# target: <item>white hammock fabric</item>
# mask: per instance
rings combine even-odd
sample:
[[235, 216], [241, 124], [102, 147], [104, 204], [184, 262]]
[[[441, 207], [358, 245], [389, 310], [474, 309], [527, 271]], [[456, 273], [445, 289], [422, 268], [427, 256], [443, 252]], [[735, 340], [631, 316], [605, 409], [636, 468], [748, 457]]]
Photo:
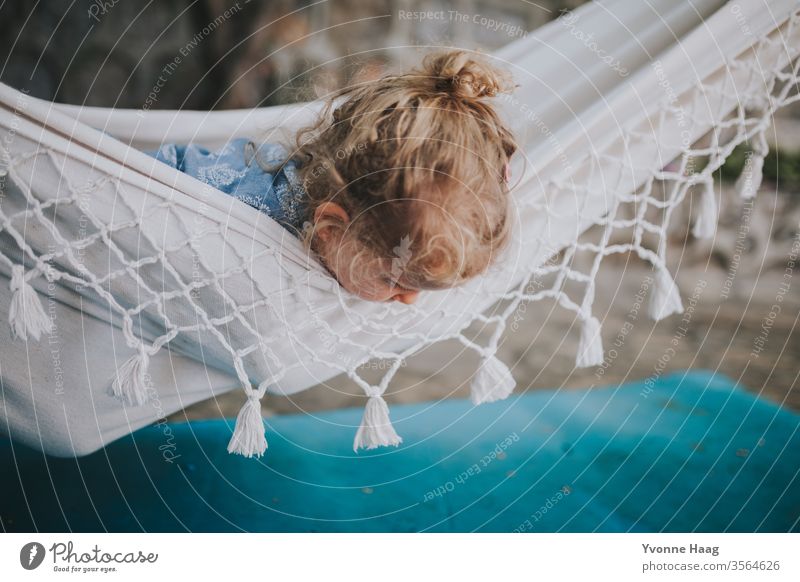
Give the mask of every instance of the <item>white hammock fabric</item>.
[[[795, 0], [730, 4], [718, 0], [630, 2], [621, 0], [589, 4], [508, 45], [494, 56], [511, 71], [520, 87], [498, 104], [523, 147], [512, 166], [517, 223], [512, 249], [487, 274], [453, 290], [423, 293], [415, 305], [364, 302], [342, 290], [291, 234], [256, 210], [139, 152], [170, 142], [219, 146], [233, 137], [269, 136], [307, 124], [320, 109], [320, 103], [227, 112], [129, 111], [51, 104], [0, 85], [0, 174], [0, 280], [11, 292], [0, 294], [0, 311], [8, 313], [10, 325], [1, 329], [2, 427], [12, 438], [56, 456], [83, 455], [197, 401], [241, 387], [247, 395], [227, 450], [248, 456], [261, 455], [267, 447], [259, 401], [265, 393], [292, 394], [345, 372], [368, 396], [362, 425], [356, 430], [354, 449], [399, 444], [383, 395], [404, 359], [434, 342], [455, 338], [481, 355], [481, 364], [472, 381], [472, 399], [477, 404], [507, 397], [516, 384], [509, 368], [494, 356], [502, 334], [524, 303], [552, 297], [583, 321], [577, 366], [603, 363], [601, 323], [592, 313], [595, 277], [605, 255], [634, 252], [657, 269], [648, 311], [656, 320], [684, 310], [679, 293], [666, 265], [665, 236], [672, 212], [689, 195], [698, 206], [693, 233], [700, 237], [713, 236], [718, 210], [712, 175], [736, 146], [747, 140], [753, 150], [738, 185], [743, 197], [756, 194], [767, 147], [764, 134], [776, 109], [797, 100], [800, 4]], [[389, 363], [379, 382], [368, 381], [358, 367], [376, 357]], [[621, 233], [630, 233], [628, 244], [610, 242]], [[590, 257], [588, 270], [579, 268], [577, 256]], [[691, 166], [702, 155], [709, 159], [702, 168]], [[479, 325], [481, 341], [467, 328]]]

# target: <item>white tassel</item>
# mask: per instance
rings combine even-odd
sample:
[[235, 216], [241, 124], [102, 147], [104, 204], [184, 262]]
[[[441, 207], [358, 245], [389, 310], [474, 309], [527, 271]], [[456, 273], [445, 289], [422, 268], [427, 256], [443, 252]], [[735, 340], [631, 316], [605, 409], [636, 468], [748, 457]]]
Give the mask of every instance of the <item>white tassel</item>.
[[236, 421], [234, 431], [227, 448], [228, 452], [242, 455], [248, 458], [254, 456], [261, 457], [267, 448], [263, 418], [261, 414], [261, 406], [258, 396], [255, 392], [248, 395], [248, 399], [239, 412]]
[[13, 337], [27, 341], [29, 336], [38, 341], [42, 333], [51, 333], [53, 323], [42, 306], [39, 295], [33, 287], [25, 280], [24, 269], [21, 265], [13, 265], [12, 270], [12, 275], [10, 283], [10, 289], [12, 293], [9, 311], [9, 322]]
[[602, 365], [604, 357], [601, 330], [601, 325], [598, 319], [593, 316], [589, 316], [583, 322], [576, 360], [576, 367], [581, 368]]
[[149, 356], [145, 349], [141, 348], [139, 353], [128, 359], [118, 370], [109, 390], [110, 394], [122, 400], [127, 404], [140, 406], [148, 401], [147, 386], [147, 381], [149, 362]]
[[472, 380], [471, 387], [471, 402], [476, 405], [506, 399], [514, 390], [516, 383], [508, 367], [494, 355], [483, 357], [480, 366]]
[[755, 196], [762, 182], [764, 161], [764, 156], [757, 153], [752, 153], [751, 157], [746, 161], [743, 169], [735, 184], [735, 188], [742, 199], [749, 199]]
[[718, 220], [718, 210], [713, 180], [705, 183], [699, 202], [699, 209], [692, 232], [694, 237], [699, 239], [704, 238], [711, 238], [714, 234]]
[[648, 313], [650, 318], [657, 321], [675, 313], [679, 313], [683, 311], [683, 307], [678, 288], [665, 266], [658, 269], [653, 287], [651, 291], [650, 299], [648, 307]]
[[354, 452], [361, 448], [372, 449], [382, 446], [397, 445], [402, 443], [402, 439], [395, 431], [389, 418], [388, 406], [380, 394], [369, 398], [366, 405], [361, 424], [354, 439]]

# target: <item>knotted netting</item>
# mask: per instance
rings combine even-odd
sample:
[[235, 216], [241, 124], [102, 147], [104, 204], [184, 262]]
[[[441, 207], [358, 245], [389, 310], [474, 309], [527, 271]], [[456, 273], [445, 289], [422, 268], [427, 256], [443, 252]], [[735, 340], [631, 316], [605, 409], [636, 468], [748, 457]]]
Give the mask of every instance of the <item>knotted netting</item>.
[[[714, 175], [735, 147], [746, 144], [750, 153], [736, 188], [744, 198], [756, 195], [767, 148], [766, 133], [776, 110], [798, 100], [799, 7], [796, 2], [772, 2], [768, 12], [758, 2], [737, 7], [709, 1], [653, 15], [643, 6], [623, 14], [620, 2], [591, 4], [492, 55], [516, 77], [517, 91], [498, 98], [498, 107], [524, 147], [512, 164], [515, 231], [512, 247], [483, 275], [453, 289], [426, 292], [412, 305], [367, 302], [345, 292], [298, 240], [262, 213], [146, 156], [137, 149], [184, 137], [212, 146], [246, 131], [301, 127], [320, 111], [320, 103], [238, 112], [137, 112], [54, 106], [2, 85], [0, 268], [8, 281], [9, 333], [14, 342], [43, 343], [53, 337], [82, 339], [84, 360], [60, 365], [61, 375], [69, 378], [78, 366], [90, 369], [92, 399], [108, 398], [127, 412], [159, 398], [161, 387], [152, 377], [151, 362], [165, 356], [186, 358], [236, 380], [246, 396], [227, 450], [248, 456], [261, 455], [268, 446], [259, 402], [267, 392], [291, 394], [344, 372], [368, 397], [361, 425], [355, 433], [354, 449], [400, 444], [383, 394], [408, 357], [436, 342], [455, 339], [481, 356], [470, 386], [475, 405], [508, 397], [516, 385], [512, 372], [495, 355], [504, 333], [526, 304], [550, 297], [582, 321], [575, 366], [596, 366], [604, 360], [601, 323], [592, 311], [597, 273], [609, 255], [629, 252], [652, 264], [655, 274], [648, 301], [648, 314], [655, 320], [683, 311], [680, 294], [667, 267], [667, 232], [674, 209], [687, 202], [696, 207], [692, 232], [695, 237], [713, 237], [719, 210]], [[108, 346], [108, 336], [93, 337], [78, 323], [87, 318], [109, 326], [120, 345]], [[596, 28], [598, 43], [626, 69], [612, 69], [582, 38]], [[104, 433], [108, 440], [153, 419], [146, 414]], [[27, 366], [52, 366], [52, 355], [45, 350], [27, 353]], [[366, 376], [361, 365], [376, 358], [385, 362], [379, 381]], [[6, 408], [8, 418], [23, 418], [29, 399]], [[602, 19], [613, 17], [635, 36], [620, 36]], [[547, 55], [559, 55], [574, 66], [572, 71], [558, 70]], [[398, 242], [395, 259], [399, 267], [414, 250]], [[181, 374], [172, 371], [178, 392], [183, 391]], [[66, 389], [80, 391], [80, 382], [66, 382]]]

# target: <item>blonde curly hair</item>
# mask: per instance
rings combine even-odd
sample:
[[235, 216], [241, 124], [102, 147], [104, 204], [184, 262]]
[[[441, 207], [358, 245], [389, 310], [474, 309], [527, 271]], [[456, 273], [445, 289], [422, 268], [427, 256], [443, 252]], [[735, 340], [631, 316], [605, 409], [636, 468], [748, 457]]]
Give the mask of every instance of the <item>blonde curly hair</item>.
[[[439, 289], [455, 286], [483, 272], [508, 244], [511, 224], [507, 165], [517, 146], [512, 134], [503, 123], [488, 98], [512, 89], [509, 74], [492, 66], [480, 55], [459, 49], [427, 55], [419, 69], [340, 89], [330, 96], [317, 122], [297, 133], [294, 159], [299, 162], [298, 174], [308, 194], [306, 224], [301, 240], [308, 249], [315, 251], [319, 230], [328, 226], [342, 229], [341, 245], [354, 245], [354, 262], [396, 256], [399, 244], [411, 252], [403, 255], [402, 275], [410, 284], [419, 289]], [[327, 214], [314, 221], [315, 211], [323, 202], [334, 202], [344, 208], [351, 220], [346, 224]]]

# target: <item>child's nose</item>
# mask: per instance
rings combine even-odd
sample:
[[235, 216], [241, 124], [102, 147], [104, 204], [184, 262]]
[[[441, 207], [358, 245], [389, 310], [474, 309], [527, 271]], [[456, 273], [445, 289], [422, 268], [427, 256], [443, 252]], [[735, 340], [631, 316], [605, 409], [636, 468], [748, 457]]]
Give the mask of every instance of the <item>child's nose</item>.
[[410, 304], [414, 303], [417, 299], [419, 295], [419, 291], [402, 291], [404, 292], [399, 292], [394, 295], [393, 299], [401, 302], [405, 304]]

